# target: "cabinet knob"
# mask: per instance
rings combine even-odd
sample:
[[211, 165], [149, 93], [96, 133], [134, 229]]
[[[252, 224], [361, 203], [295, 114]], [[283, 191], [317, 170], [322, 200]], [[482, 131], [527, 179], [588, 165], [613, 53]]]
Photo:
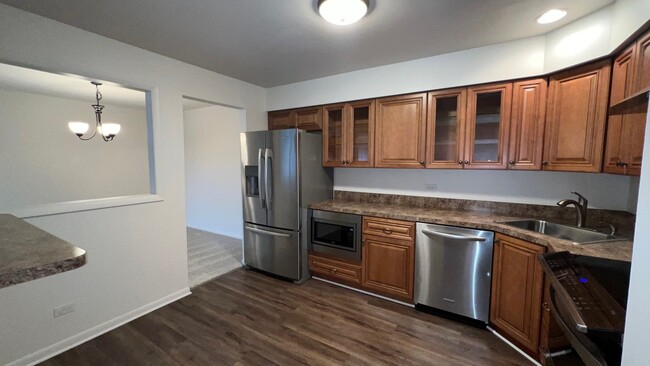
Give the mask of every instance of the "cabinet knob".
[[542, 164], [543, 165], [545, 166], [549, 164], [548, 163], [547, 161], [543, 161]]
[[386, 234], [392, 234], [393, 231], [391, 230], [393, 229], [385, 228], [384, 227], [383, 232]]
[[466, 159], [463, 163], [466, 165], [469, 165], [471, 163], [467, 160]]
[[335, 274], [337, 271], [337, 269], [336, 268], [332, 268], [330, 271], [331, 274]]
[[425, 161], [420, 161], [420, 164], [423, 165], [425, 164]]
[[460, 165], [464, 164], [462, 160], [460, 160], [459, 159], [458, 164], [462, 164]]
[[508, 163], [511, 165], [515, 165], [515, 161], [513, 160]]

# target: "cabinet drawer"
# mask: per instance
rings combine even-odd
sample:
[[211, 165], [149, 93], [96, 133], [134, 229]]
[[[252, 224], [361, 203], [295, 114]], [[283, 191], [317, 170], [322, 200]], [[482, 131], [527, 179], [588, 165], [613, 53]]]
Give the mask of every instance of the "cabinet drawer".
[[380, 218], [370, 217], [363, 217], [363, 235], [372, 235], [395, 239], [403, 240], [414, 241], [415, 236], [414, 232], [415, 228], [415, 223], [411, 222]]
[[316, 274], [321, 274], [331, 278], [338, 279], [357, 284], [361, 284], [361, 266], [356, 266], [351, 264], [313, 255], [309, 255], [309, 270]]

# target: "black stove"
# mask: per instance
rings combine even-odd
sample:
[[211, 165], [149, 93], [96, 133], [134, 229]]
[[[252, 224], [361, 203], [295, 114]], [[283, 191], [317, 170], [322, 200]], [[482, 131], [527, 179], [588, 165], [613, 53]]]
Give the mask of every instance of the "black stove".
[[578, 256], [565, 252], [540, 255], [539, 259], [551, 285], [551, 305], [557, 321], [575, 350], [587, 365], [620, 365], [625, 319], [625, 310], [629, 280], [629, 263], [584, 256]]

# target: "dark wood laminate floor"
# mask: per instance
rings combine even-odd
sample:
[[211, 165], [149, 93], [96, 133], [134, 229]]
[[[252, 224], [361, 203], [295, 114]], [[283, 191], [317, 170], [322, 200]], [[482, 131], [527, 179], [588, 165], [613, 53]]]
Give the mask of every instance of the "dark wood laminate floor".
[[453, 322], [403, 306], [314, 280], [298, 286], [251, 271], [240, 269], [195, 288], [192, 295], [161, 308], [47, 361], [42, 365], [408, 365], [527, 365], [528, 361], [489, 332]]

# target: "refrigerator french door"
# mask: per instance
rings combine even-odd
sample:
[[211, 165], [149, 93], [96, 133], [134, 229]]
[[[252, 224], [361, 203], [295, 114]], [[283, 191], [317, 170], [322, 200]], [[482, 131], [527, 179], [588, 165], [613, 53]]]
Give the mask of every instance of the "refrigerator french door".
[[251, 267], [294, 280], [299, 280], [304, 276], [307, 251], [302, 238], [301, 224], [308, 204], [331, 197], [331, 178], [322, 166], [321, 136], [294, 129], [241, 133], [244, 234], [244, 263]]

